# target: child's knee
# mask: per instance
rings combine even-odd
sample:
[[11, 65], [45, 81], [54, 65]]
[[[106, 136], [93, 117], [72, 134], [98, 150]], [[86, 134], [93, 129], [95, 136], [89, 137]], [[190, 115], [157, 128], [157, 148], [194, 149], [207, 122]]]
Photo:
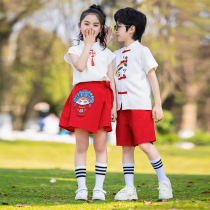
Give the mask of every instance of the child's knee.
[[102, 153], [106, 152], [106, 144], [102, 145], [94, 145], [95, 152], [98, 153]]
[[134, 151], [135, 147], [131, 146], [124, 146], [122, 147], [123, 153], [123, 154], [127, 154], [134, 153]]
[[152, 145], [151, 143], [141, 143], [143, 144], [139, 144], [139, 147], [143, 152], [148, 153], [150, 152]]
[[76, 146], [76, 149], [77, 153], [86, 153], [88, 149], [88, 146], [90, 145], [83, 145], [79, 146]]

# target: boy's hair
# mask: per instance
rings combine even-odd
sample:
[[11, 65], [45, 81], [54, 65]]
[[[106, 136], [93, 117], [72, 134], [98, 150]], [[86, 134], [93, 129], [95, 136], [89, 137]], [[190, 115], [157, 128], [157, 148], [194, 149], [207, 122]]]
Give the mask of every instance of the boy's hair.
[[114, 15], [115, 22], [121, 23], [125, 25], [130, 25], [128, 26], [124, 26], [126, 27], [126, 31], [133, 25], [134, 25], [136, 29], [133, 35], [132, 39], [136, 40], [140, 40], [138, 41], [141, 42], [141, 38], [144, 32], [146, 27], [147, 21], [146, 15], [141, 12], [136, 10], [132, 8], [126, 7], [126, 8], [118, 10]]

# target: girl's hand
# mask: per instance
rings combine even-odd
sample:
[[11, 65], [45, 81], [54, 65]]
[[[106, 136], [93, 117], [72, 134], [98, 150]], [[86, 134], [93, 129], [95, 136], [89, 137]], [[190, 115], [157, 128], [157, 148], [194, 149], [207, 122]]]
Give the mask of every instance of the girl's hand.
[[105, 29], [106, 34], [106, 38], [105, 41], [106, 39], [106, 44], [109, 44], [113, 39], [114, 41], [115, 37], [111, 38], [112, 30], [112, 28], [110, 26]]
[[111, 122], [115, 122], [117, 118], [117, 110], [116, 106], [113, 106], [111, 110]]
[[159, 105], [155, 105], [152, 112], [152, 118], [154, 118], [156, 114], [156, 118], [155, 123], [156, 123], [162, 120], [163, 118], [163, 111], [161, 106]]
[[96, 36], [97, 36], [95, 32], [91, 27], [90, 29], [86, 29], [85, 32], [85, 34], [83, 34], [84, 41], [85, 45], [89, 45], [92, 46], [95, 42]]

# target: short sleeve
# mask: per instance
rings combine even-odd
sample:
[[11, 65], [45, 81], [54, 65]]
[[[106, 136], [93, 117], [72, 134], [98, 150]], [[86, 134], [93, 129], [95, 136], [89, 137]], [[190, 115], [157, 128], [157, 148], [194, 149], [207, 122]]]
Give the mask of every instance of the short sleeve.
[[145, 47], [143, 51], [142, 58], [142, 62], [143, 70], [144, 70], [147, 75], [149, 71], [154, 68], [155, 68], [155, 71], [158, 65], [152, 54], [149, 49]]
[[70, 47], [68, 51], [64, 56], [64, 59], [67, 63], [72, 64], [71, 57], [70, 59], [69, 53], [71, 53], [79, 55], [78, 50], [76, 46], [72, 46], [74, 47]]
[[107, 55], [108, 53], [107, 60], [107, 64], [109, 65], [113, 59], [114, 59], [116, 55], [114, 53], [107, 49]]

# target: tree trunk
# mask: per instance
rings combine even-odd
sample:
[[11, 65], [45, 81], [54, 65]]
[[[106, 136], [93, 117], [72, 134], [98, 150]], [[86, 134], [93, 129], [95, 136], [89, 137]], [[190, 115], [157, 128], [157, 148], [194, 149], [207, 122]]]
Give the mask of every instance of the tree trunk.
[[[31, 94], [31, 98], [26, 107], [25, 113], [24, 113], [22, 121], [25, 122], [27, 122], [29, 120], [34, 119], [36, 118], [38, 114], [34, 109], [34, 105], [39, 102], [40, 102], [40, 96], [41, 90], [40, 83], [36, 83], [35, 85], [34, 83], [34, 91], [32, 95]], [[23, 126], [22, 129], [24, 128]]]
[[210, 131], [210, 119], [209, 121], [210, 117], [210, 99], [209, 97], [206, 101], [204, 109], [204, 115], [205, 129], [208, 131]]
[[197, 104], [195, 100], [187, 100], [187, 102], [183, 105], [182, 110], [182, 117], [181, 130], [190, 130], [194, 131], [196, 127], [197, 121]]

